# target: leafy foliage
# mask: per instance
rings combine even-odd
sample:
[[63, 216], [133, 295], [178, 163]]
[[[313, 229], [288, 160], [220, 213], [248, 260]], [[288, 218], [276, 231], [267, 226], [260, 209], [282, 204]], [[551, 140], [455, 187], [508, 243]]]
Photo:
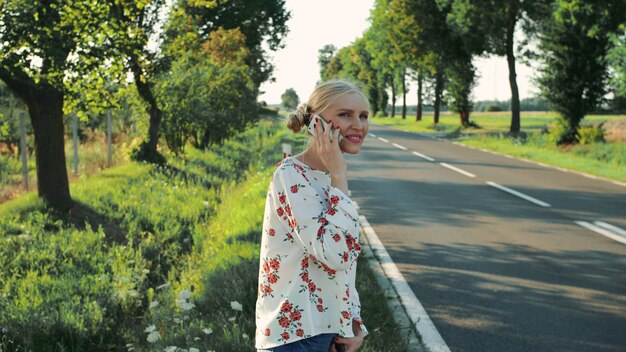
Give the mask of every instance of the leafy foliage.
[[299, 98], [297, 94], [293, 88], [288, 88], [281, 96], [281, 101], [282, 99], [281, 105], [286, 108], [289, 109], [294, 109], [298, 106], [299, 102]]
[[578, 0], [569, 1], [557, 1], [554, 5], [552, 18], [542, 23], [539, 47], [543, 54], [542, 59], [543, 65], [540, 69], [541, 75], [537, 80], [543, 95], [550, 103], [554, 109], [562, 115], [560, 125], [564, 127], [561, 134], [556, 140], [558, 144], [577, 142], [577, 133], [580, 121], [602, 101], [607, 89], [608, 77], [606, 56], [610, 43], [608, 34], [616, 32], [619, 23], [626, 20], [626, 2], [620, 0], [601, 2], [585, 2]]
[[226, 30], [220, 29], [211, 33], [208, 39], [198, 52], [185, 51], [172, 65], [171, 70], [160, 77], [156, 88], [158, 96], [166, 113], [162, 129], [169, 147], [180, 152], [189, 139], [196, 147], [203, 148], [223, 140], [235, 132], [242, 130], [256, 119], [258, 108], [256, 104], [256, 88], [250, 74], [250, 69], [245, 62], [250, 51], [244, 46], [244, 36], [237, 30]]

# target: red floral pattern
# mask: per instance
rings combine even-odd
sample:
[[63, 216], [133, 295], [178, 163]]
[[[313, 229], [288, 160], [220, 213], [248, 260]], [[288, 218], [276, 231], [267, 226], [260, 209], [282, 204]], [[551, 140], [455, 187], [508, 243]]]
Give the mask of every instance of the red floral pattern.
[[[257, 325], [256, 349], [271, 348], [322, 333], [333, 332], [348, 337], [352, 336], [351, 323], [360, 321], [360, 304], [354, 287], [356, 260], [360, 253], [358, 215], [355, 205], [342, 191], [330, 185], [330, 174], [309, 168], [291, 157], [278, 164], [272, 178], [267, 196], [260, 258], [258, 295], [256, 321]], [[366, 335], [367, 330], [361, 325]]]

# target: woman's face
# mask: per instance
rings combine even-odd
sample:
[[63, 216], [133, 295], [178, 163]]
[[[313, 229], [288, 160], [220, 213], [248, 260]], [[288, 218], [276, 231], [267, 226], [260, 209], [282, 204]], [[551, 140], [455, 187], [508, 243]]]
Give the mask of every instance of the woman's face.
[[345, 137], [339, 144], [341, 151], [345, 153], [354, 154], [358, 153], [369, 128], [368, 119], [369, 113], [367, 103], [361, 95], [356, 93], [347, 93], [339, 98], [319, 114], [328, 122], [332, 122], [332, 127], [339, 127], [340, 133]]

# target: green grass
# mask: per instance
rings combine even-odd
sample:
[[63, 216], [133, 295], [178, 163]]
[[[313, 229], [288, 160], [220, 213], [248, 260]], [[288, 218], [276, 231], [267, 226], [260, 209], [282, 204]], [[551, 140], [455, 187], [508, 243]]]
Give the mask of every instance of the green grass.
[[[73, 173], [74, 166], [74, 151], [71, 139], [65, 139], [66, 168], [71, 181], [99, 172], [109, 167], [108, 162], [107, 146], [104, 137], [104, 133], [99, 133], [95, 137], [91, 132], [87, 141], [81, 142], [78, 146], [78, 173], [75, 177]], [[0, 153], [0, 203], [4, 202], [17, 196], [24, 193], [24, 189], [22, 177], [22, 165], [21, 156], [16, 157], [5, 153]], [[112, 149], [112, 167], [128, 161], [128, 152], [132, 144], [138, 142], [127, 135], [121, 133], [116, 135]], [[37, 179], [35, 156], [34, 152], [27, 157], [27, 165], [30, 190], [36, 189]]]
[[[257, 284], [259, 243], [266, 192], [274, 165], [282, 156], [280, 144], [290, 142], [297, 148], [303, 145], [305, 136], [290, 134], [281, 123], [262, 121], [254, 127], [207, 151], [188, 149], [184, 160], [168, 154], [168, 163], [163, 168], [143, 163], [129, 162], [72, 182], [71, 191], [76, 204], [69, 215], [48, 213], [33, 191], [0, 205], [0, 345], [0, 351], [80, 351], [84, 350], [139, 351], [161, 351], [170, 346], [220, 351], [254, 351], [254, 312]], [[385, 305], [379, 305], [385, 298], [366, 264], [360, 262], [358, 274], [358, 290], [362, 293], [363, 317], [371, 332], [362, 351], [405, 351], [404, 339]], [[242, 311], [233, 310], [230, 304], [235, 301], [242, 304]], [[151, 331], [160, 338], [152, 343], [147, 341]]]
[[598, 143], [587, 145], [578, 145], [566, 147], [558, 147], [547, 142], [541, 142], [548, 138], [537, 134], [533, 134], [526, 138], [511, 138], [503, 136], [464, 136], [456, 140], [467, 145], [490, 150], [543, 163], [624, 182], [626, 182], [626, 143]]
[[[428, 133], [434, 133], [439, 132], [443, 134], [459, 131], [460, 121], [458, 114], [451, 112], [444, 112], [440, 114], [439, 124], [435, 126], [432, 112], [428, 112], [423, 114], [422, 121], [415, 121], [415, 115], [407, 115], [407, 119], [403, 119], [398, 114], [394, 117], [375, 117], [371, 119], [371, 122], [408, 131]], [[470, 115], [470, 120], [478, 124], [482, 128], [478, 129], [468, 129], [463, 132], [467, 133], [478, 133], [503, 132], [509, 130], [511, 117], [510, 112], [475, 112]], [[526, 132], [541, 131], [556, 120], [558, 116], [556, 112], [521, 112], [521, 129]], [[626, 115], [588, 115], [582, 122], [582, 124], [598, 123], [613, 119], [620, 119], [626, 118]]]
[[[432, 113], [425, 115], [422, 121], [416, 122], [414, 116], [408, 116], [404, 120], [398, 116], [393, 118], [385, 117], [372, 117], [371, 122], [403, 130], [436, 135], [440, 137], [447, 138], [468, 145], [540, 162], [577, 171], [626, 182], [626, 143], [620, 142], [595, 143], [586, 145], [557, 146], [550, 142], [548, 134], [542, 133], [556, 120], [556, 113], [548, 112], [522, 112], [521, 118], [522, 134], [518, 137], [507, 136], [510, 120], [510, 112], [499, 112], [495, 113], [475, 113], [471, 114], [471, 120], [478, 124], [480, 128], [460, 129], [458, 115], [449, 113], [441, 115], [440, 122], [437, 126], [433, 125]], [[593, 115], [585, 117], [582, 124], [597, 124], [604, 121], [626, 117], [622, 115]]]

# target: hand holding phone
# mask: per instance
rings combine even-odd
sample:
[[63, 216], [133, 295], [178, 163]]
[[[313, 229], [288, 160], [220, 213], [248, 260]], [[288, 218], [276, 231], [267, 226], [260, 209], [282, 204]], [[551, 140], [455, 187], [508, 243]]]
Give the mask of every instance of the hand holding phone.
[[[328, 124], [320, 115], [314, 114], [307, 128], [310, 133], [315, 136], [316, 135], [314, 127], [316, 123], [318, 123], [322, 126], [322, 130], [324, 131], [328, 128]], [[331, 129], [329, 132], [329, 136], [331, 141], [332, 141], [334, 131]], [[339, 133], [338, 140], [340, 142], [343, 140], [344, 136], [340, 134]]]

